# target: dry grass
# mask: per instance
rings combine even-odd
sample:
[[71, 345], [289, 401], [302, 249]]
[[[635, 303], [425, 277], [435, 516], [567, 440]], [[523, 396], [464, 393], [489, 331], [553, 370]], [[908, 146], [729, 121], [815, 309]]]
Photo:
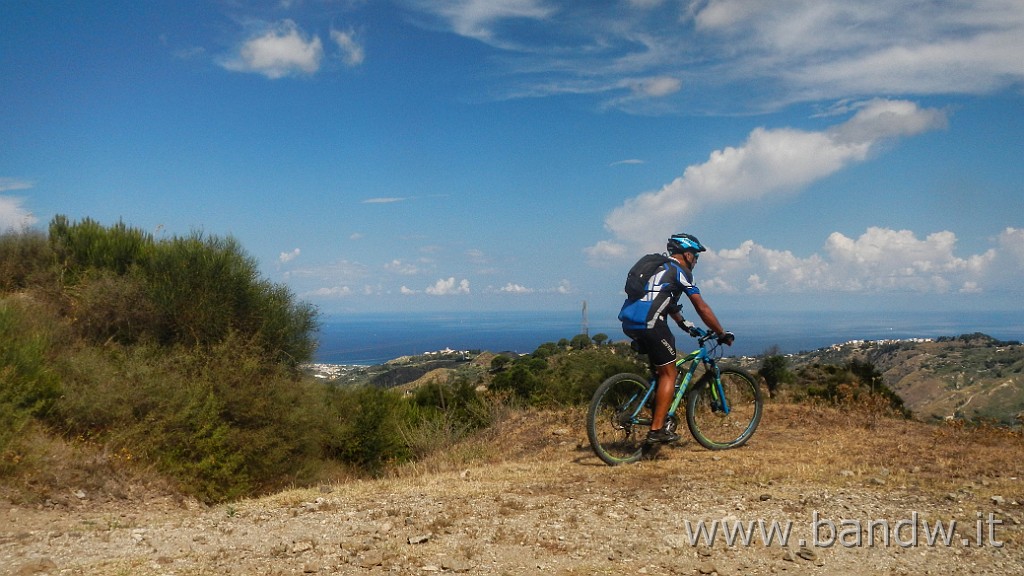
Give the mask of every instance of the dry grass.
[[955, 423], [929, 424], [862, 411], [801, 404], [769, 403], [759, 429], [744, 448], [717, 452], [705, 450], [686, 436], [678, 445], [662, 451], [656, 461], [635, 464], [628, 473], [606, 467], [591, 453], [586, 437], [583, 409], [528, 411], [508, 411], [495, 426], [483, 434], [398, 472], [396, 478], [414, 478], [427, 473], [457, 473], [470, 468], [508, 462], [537, 463], [563, 468], [566, 474], [588, 476], [611, 474], [619, 482], [628, 482], [624, 489], [642, 488], [652, 481], [663, 482], [665, 478], [714, 479], [716, 483], [764, 488], [777, 483], [814, 485], [825, 487], [895, 487], [936, 494], [979, 489], [1023, 502], [1024, 444], [1020, 431], [990, 427], [970, 427]]

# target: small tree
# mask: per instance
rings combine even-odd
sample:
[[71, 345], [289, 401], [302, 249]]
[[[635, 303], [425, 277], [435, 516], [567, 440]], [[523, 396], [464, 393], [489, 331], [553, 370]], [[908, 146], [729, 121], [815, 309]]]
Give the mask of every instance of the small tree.
[[492, 359], [490, 366], [492, 372], [499, 372], [503, 371], [512, 360], [512, 359], [505, 355], [499, 354]]
[[784, 384], [788, 384], [794, 381], [794, 375], [789, 369], [789, 364], [788, 360], [784, 355], [780, 354], [777, 347], [772, 347], [765, 355], [758, 373], [765, 381], [768, 388], [770, 397], [774, 397], [779, 386]]
[[589, 348], [591, 345], [591, 341], [589, 337], [585, 334], [579, 334], [574, 336], [570, 342], [570, 346], [574, 349], [579, 350]]
[[592, 339], [597, 346], [601, 346], [606, 341], [610, 338], [606, 333], [599, 333], [592, 337]]

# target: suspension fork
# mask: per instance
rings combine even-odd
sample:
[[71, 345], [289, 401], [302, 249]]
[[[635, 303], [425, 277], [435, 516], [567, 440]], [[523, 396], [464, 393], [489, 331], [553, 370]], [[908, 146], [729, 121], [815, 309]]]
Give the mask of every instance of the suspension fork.
[[731, 409], [728, 403], [721, 380], [720, 373], [717, 362], [706, 362], [708, 369], [708, 375], [713, 374], [713, 377], [710, 388], [714, 404], [713, 407], [721, 410], [726, 415], [730, 413]]

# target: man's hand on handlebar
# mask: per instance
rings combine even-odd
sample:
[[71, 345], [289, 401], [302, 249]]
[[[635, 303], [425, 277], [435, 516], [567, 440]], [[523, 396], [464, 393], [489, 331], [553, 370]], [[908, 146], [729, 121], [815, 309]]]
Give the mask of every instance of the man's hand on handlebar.
[[689, 321], [684, 319], [677, 320], [677, 325], [685, 332], [689, 335], [696, 338], [701, 335], [695, 324]]
[[727, 331], [717, 336], [717, 339], [720, 343], [731, 346], [735, 339], [735, 335], [732, 333]]

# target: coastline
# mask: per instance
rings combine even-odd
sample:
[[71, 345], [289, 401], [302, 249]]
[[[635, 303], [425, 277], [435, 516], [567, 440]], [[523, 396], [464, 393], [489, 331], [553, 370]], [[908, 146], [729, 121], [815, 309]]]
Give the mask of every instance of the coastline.
[[[397, 358], [444, 350], [485, 350], [493, 352], [530, 353], [543, 343], [569, 339], [583, 332], [578, 312], [504, 312], [480, 312], [359, 314], [325, 316], [321, 327], [320, 345], [312, 363], [358, 366], [380, 365]], [[855, 340], [894, 340], [947, 337], [981, 332], [1001, 340], [1024, 340], [1024, 312], [909, 312], [898, 314], [851, 312], [747, 312], [730, 310], [728, 328], [737, 335], [737, 341], [726, 353], [730, 356], [758, 356], [773, 348], [784, 354], [804, 352]], [[588, 327], [590, 335], [605, 333], [614, 341], [625, 340], [615, 319], [593, 321], [593, 313]], [[693, 341], [677, 334], [677, 344], [680, 349], [687, 349]]]

